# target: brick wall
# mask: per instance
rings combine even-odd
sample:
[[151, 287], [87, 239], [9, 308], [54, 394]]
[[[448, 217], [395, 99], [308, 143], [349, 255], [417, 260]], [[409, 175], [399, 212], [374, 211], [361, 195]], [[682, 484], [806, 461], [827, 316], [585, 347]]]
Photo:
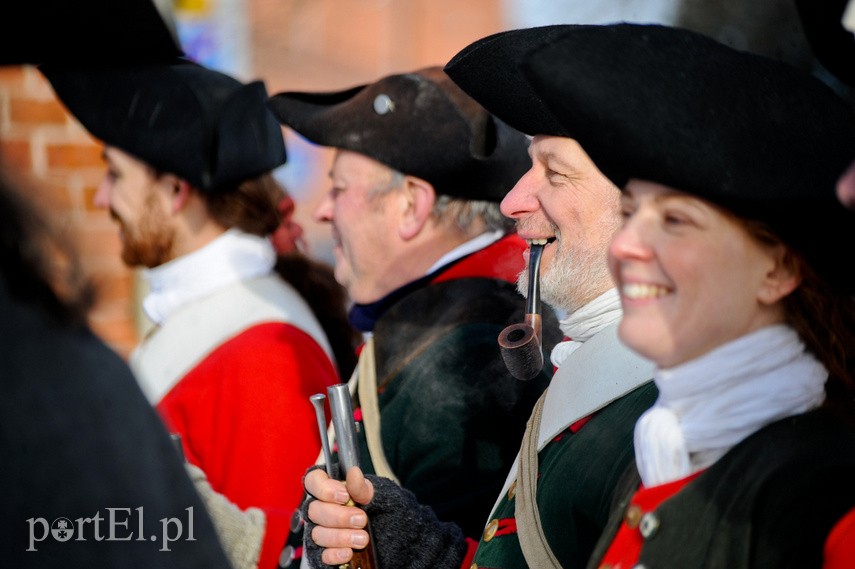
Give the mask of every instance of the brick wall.
[[[431, 65], [441, 65], [466, 44], [503, 28], [499, 0], [267, 0], [243, 0], [247, 11], [250, 68], [241, 74], [243, 79], [264, 78], [270, 92], [285, 90], [332, 90], [370, 81], [384, 75]], [[120, 262], [117, 230], [104, 211], [92, 209], [92, 198], [103, 171], [101, 148], [56, 101], [49, 85], [34, 67], [0, 67], [0, 156], [16, 170], [32, 175], [38, 183], [37, 199], [50, 211], [50, 216], [77, 244], [85, 269], [98, 287], [99, 297], [91, 318], [93, 330], [122, 355], [126, 357], [139, 339], [137, 278]], [[330, 152], [310, 146], [286, 130], [290, 168], [303, 171], [290, 189], [297, 199], [297, 219], [305, 226], [311, 253], [326, 260], [330, 230], [311, 221], [311, 212], [325, 188]], [[200, 0], [202, 7], [218, 0]]]
[[0, 67], [0, 155], [10, 167], [34, 178], [36, 193], [33, 197], [49, 214], [49, 218], [76, 244], [86, 272], [90, 275], [98, 290], [98, 300], [91, 318], [93, 329], [121, 354], [126, 357], [137, 341], [133, 296], [135, 278], [132, 271], [123, 266], [119, 258], [119, 242], [116, 230], [105, 212], [92, 209], [92, 197], [103, 172], [100, 147], [64, 109], [56, 99], [49, 84], [35, 68], [27, 66], [14, 67]]

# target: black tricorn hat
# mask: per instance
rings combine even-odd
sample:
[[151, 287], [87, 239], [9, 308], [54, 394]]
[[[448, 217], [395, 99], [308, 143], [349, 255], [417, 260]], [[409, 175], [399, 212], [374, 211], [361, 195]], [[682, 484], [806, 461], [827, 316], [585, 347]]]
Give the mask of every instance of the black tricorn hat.
[[47, 65], [39, 67], [68, 109], [93, 136], [134, 156], [160, 171], [176, 174], [204, 192], [223, 190], [273, 169], [287, 161], [281, 127], [266, 106], [267, 92], [261, 80], [245, 84], [227, 75], [187, 60], [179, 59], [169, 63], [89, 67]]
[[802, 253], [822, 275], [847, 291], [855, 290], [855, 279], [840, 258], [836, 247], [855, 242], [855, 216], [843, 208], [835, 196], [835, 183], [855, 155], [855, 118], [848, 104], [817, 78], [778, 61], [730, 48], [692, 31], [656, 25], [617, 24], [605, 26], [579, 26], [526, 56], [522, 67], [534, 91], [601, 169], [620, 188], [630, 178], [653, 181], [684, 191], [729, 209], [744, 218], [765, 222], [786, 242]]
[[440, 68], [432, 67], [410, 73], [387, 76], [374, 83], [341, 91], [320, 93], [282, 92], [271, 97], [268, 104], [280, 122], [314, 143], [361, 153], [405, 174], [419, 177], [431, 183], [438, 194], [473, 200], [500, 201], [530, 166], [527, 138], [490, 114], [456, 86]]
[[171, 21], [167, 22], [152, 0], [50, 0], [28, 1], [12, 0], [3, 4], [3, 16], [5, 23], [4, 33], [0, 35], [0, 65], [56, 63], [74, 64], [93, 63], [139, 63], [165, 60], [183, 55]]

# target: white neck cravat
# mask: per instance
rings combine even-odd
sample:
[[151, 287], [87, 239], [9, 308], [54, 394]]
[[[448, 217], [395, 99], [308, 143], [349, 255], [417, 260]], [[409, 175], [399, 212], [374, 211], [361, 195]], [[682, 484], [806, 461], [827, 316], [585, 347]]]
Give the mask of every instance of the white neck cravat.
[[816, 408], [823, 402], [827, 369], [809, 353], [795, 331], [784, 324], [767, 327], [723, 345], [696, 359], [671, 369], [656, 369], [654, 379], [660, 393], [655, 405], [640, 417], [635, 427], [635, 444], [636, 460], [643, 484], [648, 487], [679, 479], [711, 465], [742, 440], [771, 422]]
[[188, 303], [201, 298], [232, 283], [269, 274], [274, 266], [276, 257], [274, 250], [268, 239], [248, 234], [236, 229], [231, 229], [200, 249], [154, 268], [144, 271], [143, 275], [150, 287], [150, 291], [143, 301], [143, 308], [147, 316], [156, 324], [160, 325], [177, 309]]
[[561, 331], [572, 340], [559, 342], [553, 349], [550, 356], [550, 362], [558, 368], [566, 359], [587, 340], [608, 326], [620, 319], [622, 311], [619, 295], [616, 288], [612, 288], [566, 318], [559, 321]]

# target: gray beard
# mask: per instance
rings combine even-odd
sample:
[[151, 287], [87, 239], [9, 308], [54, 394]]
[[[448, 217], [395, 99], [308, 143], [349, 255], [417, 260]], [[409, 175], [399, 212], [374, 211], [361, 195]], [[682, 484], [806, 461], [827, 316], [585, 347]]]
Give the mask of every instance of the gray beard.
[[[540, 280], [541, 301], [569, 314], [574, 312], [614, 286], [607, 265], [605, 248], [595, 253], [591, 251], [577, 251], [575, 255], [559, 249], [547, 271], [541, 271]], [[518, 277], [517, 286], [518, 290], [524, 297], [528, 293], [528, 266]]]

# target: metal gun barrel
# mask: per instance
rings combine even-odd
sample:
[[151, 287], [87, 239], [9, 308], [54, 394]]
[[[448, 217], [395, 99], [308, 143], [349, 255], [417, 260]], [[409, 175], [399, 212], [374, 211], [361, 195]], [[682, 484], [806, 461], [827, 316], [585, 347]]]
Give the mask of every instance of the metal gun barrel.
[[355, 426], [353, 415], [351, 397], [347, 384], [342, 383], [328, 387], [327, 391], [330, 405], [333, 424], [335, 430], [337, 447], [342, 479], [346, 477], [347, 471], [354, 466], [359, 466], [359, 449], [356, 437]]

